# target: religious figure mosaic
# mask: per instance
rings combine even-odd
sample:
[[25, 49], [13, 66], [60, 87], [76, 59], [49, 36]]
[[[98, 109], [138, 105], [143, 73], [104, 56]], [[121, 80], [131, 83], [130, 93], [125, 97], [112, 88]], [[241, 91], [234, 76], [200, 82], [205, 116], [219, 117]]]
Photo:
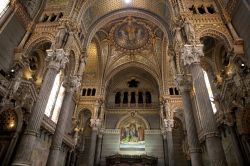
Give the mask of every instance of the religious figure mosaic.
[[114, 28], [113, 28], [111, 32], [113, 36], [113, 42], [115, 43], [116, 47], [123, 51], [128, 52], [132, 52], [139, 51], [146, 47], [149, 44], [151, 35], [150, 34], [150, 29], [146, 24], [142, 22], [138, 22], [133, 18], [130, 17], [126, 19], [126, 20], [119, 24]]
[[132, 118], [125, 121], [125, 122], [121, 124], [120, 129], [120, 149], [123, 150], [136, 150], [140, 151], [141, 150], [145, 150], [145, 139], [144, 135], [145, 131], [145, 126], [143, 122], [138, 119]]

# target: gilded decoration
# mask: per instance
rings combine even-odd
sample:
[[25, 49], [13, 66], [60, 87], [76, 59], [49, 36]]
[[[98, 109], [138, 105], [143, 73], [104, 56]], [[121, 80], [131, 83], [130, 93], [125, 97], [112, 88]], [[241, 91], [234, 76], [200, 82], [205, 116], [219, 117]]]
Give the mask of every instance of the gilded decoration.
[[128, 53], [133, 53], [141, 51], [147, 47], [151, 44], [151, 39], [153, 35], [152, 36], [151, 30], [149, 26], [142, 22], [137, 22], [136, 18], [128, 17], [123, 22], [116, 24], [116, 26], [112, 28], [110, 33], [111, 35], [112, 41], [118, 50]]

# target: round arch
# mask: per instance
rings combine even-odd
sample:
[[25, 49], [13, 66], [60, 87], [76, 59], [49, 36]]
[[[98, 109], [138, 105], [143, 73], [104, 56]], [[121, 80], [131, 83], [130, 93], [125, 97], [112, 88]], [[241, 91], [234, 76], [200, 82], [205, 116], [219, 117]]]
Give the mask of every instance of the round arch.
[[[88, 45], [93, 38], [97, 31], [106, 24], [111, 21], [117, 19], [124, 17], [127, 17], [129, 12], [129, 16], [133, 16], [143, 18], [150, 21], [156, 25], [163, 31], [165, 36], [167, 39], [166, 41], [170, 42], [169, 41], [169, 37], [171, 37], [171, 35], [169, 31], [167, 30], [169, 26], [169, 25], [156, 16], [154, 14], [144, 10], [138, 9], [120, 9], [122, 10], [115, 11], [108, 14], [98, 19], [89, 29], [91, 29], [91, 32], [87, 34], [85, 39], [83, 43], [83, 48], [87, 48], [88, 46]], [[168, 46], [168, 43], [167, 44]]]
[[[140, 115], [136, 113], [134, 116], [134, 118], [138, 118], [139, 119], [144, 123], [147, 130], [151, 129], [150, 128], [150, 126], [148, 122], [145, 118]], [[118, 129], [119, 129], [119, 128], [123, 121], [127, 120], [127, 119], [131, 118], [131, 114], [130, 114], [123, 116], [117, 123], [115, 128]]]
[[32, 50], [38, 46], [42, 44], [47, 42], [52, 44], [55, 37], [53, 34], [49, 33], [41, 33], [41, 34], [33, 36], [25, 45], [24, 48], [25, 52], [24, 53], [25, 56], [29, 55]]
[[225, 44], [225, 49], [226, 47], [227, 51], [230, 51], [233, 47], [233, 40], [230, 35], [228, 35], [223, 32], [209, 28], [202, 30], [198, 35], [197, 40], [199, 40], [203, 37], [207, 37], [206, 36], [214, 38], [220, 41], [223, 41]]
[[159, 91], [161, 88], [161, 86], [162, 84], [160, 80], [160, 76], [156, 75], [158, 74], [148, 68], [147, 66], [141, 63], [137, 62], [128, 62], [126, 63], [121, 65], [112, 70], [110, 73], [108, 73], [104, 79], [105, 80], [104, 83], [105, 85], [103, 86], [107, 87], [111, 79], [112, 78], [121, 71], [127, 68], [132, 67], [136, 67], [140, 69], [145, 71], [151, 75], [158, 85]]

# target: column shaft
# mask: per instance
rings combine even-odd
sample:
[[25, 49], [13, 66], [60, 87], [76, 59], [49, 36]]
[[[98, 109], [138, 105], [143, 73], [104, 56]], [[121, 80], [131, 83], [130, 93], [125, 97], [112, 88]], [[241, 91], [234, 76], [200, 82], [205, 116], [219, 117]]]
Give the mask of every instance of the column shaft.
[[233, 148], [235, 155], [237, 161], [239, 166], [243, 166], [245, 165], [244, 162], [244, 158], [242, 152], [240, 148], [239, 141], [237, 137], [237, 135], [234, 127], [233, 126], [229, 126], [230, 133], [233, 146]]
[[71, 110], [70, 110], [73, 98], [74, 90], [69, 88], [72, 88], [70, 87], [66, 87], [66, 90], [62, 105], [59, 117], [58, 122], [56, 126], [55, 132], [52, 139], [52, 142], [48, 158], [47, 165], [48, 166], [57, 166], [60, 152], [60, 150], [62, 143], [65, 131], [65, 129], [67, 122], [68, 115]]
[[91, 139], [91, 143], [89, 153], [88, 166], [94, 166], [95, 155], [96, 145], [97, 136], [98, 130], [96, 127], [93, 127], [92, 130]]
[[169, 161], [168, 156], [168, 149], [167, 138], [165, 133], [163, 133], [163, 138], [164, 152], [165, 165], [168, 166], [169, 162], [167, 161]]
[[192, 165], [193, 166], [201, 166], [203, 165], [202, 162], [201, 150], [198, 138], [198, 136], [194, 118], [193, 113], [190, 96], [189, 91], [185, 91], [183, 92], [182, 93], [182, 97], [184, 108], [184, 114], [186, 127], [187, 133], [187, 137], [189, 148]]
[[195, 89], [195, 93], [200, 114], [201, 123], [204, 134], [205, 137], [207, 150], [211, 165], [216, 166], [226, 166], [227, 164], [224, 152], [218, 130], [216, 126], [216, 121], [213, 112], [210, 100], [205, 81], [202, 68], [201, 67], [199, 63], [195, 63], [190, 66], [191, 73], [193, 78], [193, 84]]
[[38, 134], [45, 110], [50, 94], [49, 92], [51, 91], [54, 83], [55, 78], [58, 72], [59, 71], [52, 68], [51, 68], [49, 69], [48, 69], [44, 78], [40, 92], [30, 117], [29, 122], [19, 145], [14, 161], [11, 165], [18, 165], [23, 164], [21, 165], [26, 166], [30, 165], [30, 162], [31, 156], [36, 139], [37, 134]]
[[98, 135], [97, 146], [96, 157], [96, 161], [95, 165], [98, 165], [96, 166], [100, 165], [101, 153], [102, 145], [102, 141], [103, 135], [101, 134]]
[[167, 140], [168, 154], [168, 164], [169, 166], [173, 166], [175, 165], [174, 162], [174, 148], [173, 144], [172, 131], [167, 131], [166, 134]]
[[64, 68], [66, 63], [68, 62], [68, 58], [66, 57], [64, 52], [63, 49], [57, 49], [55, 50], [47, 50], [48, 55], [46, 58], [49, 62], [49, 64], [41, 86], [41, 89], [36, 102], [33, 110], [30, 117], [29, 122], [21, 140], [15, 157], [13, 162], [12, 165], [18, 165], [27, 166], [31, 164], [31, 156], [36, 140], [37, 135], [39, 132], [48, 100], [52, 89], [54, 84], [55, 78], [61, 68]]

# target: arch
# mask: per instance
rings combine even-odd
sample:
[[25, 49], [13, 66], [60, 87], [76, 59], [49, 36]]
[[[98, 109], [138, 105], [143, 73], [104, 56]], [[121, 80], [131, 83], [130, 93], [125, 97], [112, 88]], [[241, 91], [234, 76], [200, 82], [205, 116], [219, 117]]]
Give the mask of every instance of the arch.
[[230, 35], [231, 34], [226, 34], [223, 32], [216, 30], [215, 30], [211, 28], [207, 28], [205, 29], [200, 32], [199, 33], [197, 37], [197, 40], [199, 40], [203, 37], [208, 36], [216, 39], [220, 41], [223, 41], [225, 44], [225, 46], [227, 50], [228, 51], [232, 50], [230, 49], [233, 48], [233, 40]]
[[89, 44], [98, 30], [109, 22], [123, 17], [127, 17], [129, 12], [129, 15], [146, 19], [152, 22], [156, 25], [164, 32], [165, 36], [168, 39], [165, 41], [169, 41], [167, 36], [171, 37], [171, 35], [169, 31], [166, 29], [170, 26], [163, 21], [153, 14], [148, 12], [148, 11], [137, 9], [125, 9], [127, 10], [121, 9], [121, 10], [115, 11], [108, 14], [98, 19], [89, 29], [91, 29], [91, 32], [87, 34], [87, 35], [83, 43], [83, 48], [87, 48]]
[[[140, 119], [144, 124], [147, 130], [151, 129], [150, 128], [150, 126], [148, 122], [145, 118], [140, 115], [136, 113], [135, 114], [133, 117], [136, 118]], [[123, 121], [124, 121], [132, 117], [131, 115], [131, 114], [135, 112], [131, 112], [130, 114], [126, 115], [121, 118], [120, 119], [117, 123], [115, 128], [118, 129], [119, 129], [119, 128]]]
[[18, 134], [21, 130], [23, 125], [23, 115], [22, 111], [20, 107], [14, 108], [11, 106], [7, 106], [1, 111], [0, 115], [5, 112], [5, 111], [10, 110], [14, 111], [17, 117], [17, 122], [16, 131]]
[[132, 67], [136, 67], [145, 71], [151, 75], [154, 79], [158, 85], [158, 88], [160, 88], [161, 83], [160, 78], [156, 73], [151, 70], [144, 64], [137, 62], [128, 62], [126, 63], [121, 65], [113, 69], [110, 73], [106, 74], [106, 77], [104, 78], [105, 82], [105, 86], [106, 86], [110, 83], [109, 82], [111, 79], [112, 78], [121, 71], [127, 68]]
[[54, 35], [50, 33], [44, 33], [46, 32], [42, 33], [37, 35], [35, 35], [25, 44], [24, 49], [25, 50], [24, 55], [25, 56], [29, 55], [32, 50], [33, 49], [42, 44], [43, 43], [48, 42], [52, 44], [55, 37]]
[[75, 112], [75, 116], [73, 117], [78, 118], [81, 112], [85, 111], [89, 111], [91, 114], [92, 115], [94, 110], [93, 106], [89, 105], [85, 105], [81, 107]]

